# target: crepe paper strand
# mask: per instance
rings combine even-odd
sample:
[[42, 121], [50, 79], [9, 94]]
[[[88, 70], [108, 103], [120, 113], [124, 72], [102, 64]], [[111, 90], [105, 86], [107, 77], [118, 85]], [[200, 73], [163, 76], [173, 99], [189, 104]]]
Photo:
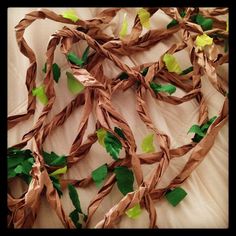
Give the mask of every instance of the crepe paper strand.
[[[218, 20], [214, 17], [226, 13], [226, 9], [200, 10], [202, 16], [198, 15], [194, 19], [189, 8], [186, 9], [186, 20], [181, 26], [184, 29], [182, 33], [183, 43], [172, 45], [161, 58], [170, 55], [167, 59], [167, 65], [163, 60], [136, 66], [131, 68], [122, 62], [118, 57], [144, 51], [159, 42], [168, 38], [179, 30], [180, 24], [175, 27], [160, 30], [154, 29], [141, 36], [142, 27], [150, 27], [150, 18], [159, 8], [142, 9], [137, 16], [129, 36], [124, 37], [127, 42], [114, 42], [114, 38], [102, 32], [100, 25], [109, 23], [120, 9], [116, 8], [103, 10], [96, 18], [86, 21], [75, 19], [66, 19], [49, 10], [44, 9], [27, 14], [24, 20], [20, 22], [16, 28], [17, 41], [21, 52], [30, 60], [30, 65], [27, 71], [26, 81], [29, 94], [27, 114], [9, 117], [9, 124], [10, 128], [29, 117], [29, 115], [34, 113], [35, 105], [33, 98], [32, 91], [35, 86], [36, 59], [34, 54], [23, 37], [24, 30], [36, 19], [48, 18], [55, 21], [74, 25], [78, 28], [70, 28], [66, 27], [57, 31], [49, 41], [47, 52], [47, 65], [53, 69], [54, 50], [61, 41], [61, 50], [65, 56], [70, 52], [73, 43], [81, 39], [87, 41], [88, 45], [80, 60], [76, 55], [70, 58], [71, 74], [76, 81], [81, 82], [78, 96], [74, 99], [44, 126], [47, 115], [51, 110], [56, 96], [53, 81], [48, 74], [44, 80], [44, 84], [48, 97], [48, 102], [33, 128], [23, 136], [23, 141], [14, 146], [22, 149], [32, 137], [35, 144], [33, 150], [35, 163], [31, 157], [28, 163], [33, 163], [31, 184], [25, 195], [19, 199], [14, 199], [8, 194], [9, 225], [16, 228], [31, 227], [35, 221], [43, 188], [46, 185], [46, 196], [50, 205], [55, 211], [65, 228], [82, 228], [82, 222], [78, 222], [82, 213], [86, 228], [102, 200], [111, 192], [116, 180], [121, 192], [125, 195], [105, 216], [94, 228], [101, 227], [106, 228], [113, 227], [123, 214], [132, 209], [138, 212], [139, 206], [146, 208], [150, 220], [149, 227], [156, 228], [157, 213], [154, 206], [154, 202], [180, 186], [201, 162], [214, 144], [215, 137], [228, 119], [228, 98], [226, 97], [221, 111], [217, 117], [208, 120], [207, 106], [201, 92], [201, 67], [207, 75], [210, 81], [219, 93], [225, 94], [226, 92], [220, 79], [214, 81], [213, 73], [217, 76], [216, 70], [217, 66], [227, 62], [227, 54], [220, 58], [218, 53], [210, 52], [210, 55], [193, 50], [193, 33], [203, 34], [200, 28], [188, 20], [189, 16], [205, 30], [211, 29], [213, 20], [214, 24], [220, 29], [219, 33], [227, 39], [226, 30], [227, 22]], [[107, 164], [107, 171], [102, 166], [102, 171], [92, 179], [92, 174], [84, 179], [73, 182], [76, 186], [85, 187], [93, 181], [105, 182], [88, 206], [88, 216], [83, 213], [76, 203], [75, 210], [71, 212], [69, 216], [65, 214], [60, 199], [65, 181], [56, 176], [49, 176], [48, 173], [56, 172], [54, 167], [64, 163], [68, 164], [61, 169], [70, 168], [73, 164], [85, 158], [93, 144], [99, 139], [100, 143], [105, 145], [105, 137], [111, 154], [115, 161]], [[195, 98], [199, 104], [199, 127], [205, 135], [199, 144], [194, 142], [171, 150], [170, 138], [158, 130], [154, 125], [147, 108], [145, 94], [150, 91], [153, 98], [177, 105]], [[160, 145], [161, 151], [159, 152], [137, 154], [134, 136], [127, 122], [111, 103], [111, 96], [114, 92], [130, 89], [134, 84], [136, 89], [137, 111], [145, 125], [154, 132]], [[72, 145], [71, 151], [67, 158], [58, 155], [51, 152], [50, 157], [55, 156], [54, 160], [46, 157], [41, 153], [42, 145], [48, 135], [56, 128], [64, 123], [73, 111], [80, 106], [84, 106], [84, 110], [77, 135]], [[172, 158], [179, 158], [189, 152], [193, 150], [185, 166], [166, 188], [161, 189], [155, 188], [163, 176]], [[155, 76], [182, 89], [187, 93], [182, 97], [168, 96], [159, 92], [161, 88], [171, 94], [175, 87], [165, 87], [159, 84], [155, 85], [156, 94], [150, 90], [149, 84]], [[105, 58], [110, 60], [123, 71], [120, 79], [105, 77], [101, 66]], [[182, 71], [174, 59], [172, 54], [186, 48], [188, 50], [192, 67]], [[89, 117], [92, 112], [92, 100], [94, 98], [97, 122], [93, 134], [84, 137]], [[143, 182], [141, 164], [152, 164], [159, 163], [152, 170], [148, 179]], [[160, 8], [163, 12], [171, 17], [176, 18], [176, 9]], [[98, 138], [96, 131], [105, 127], [105, 136]], [[119, 152], [123, 146], [126, 152], [124, 159], [118, 159]], [[16, 168], [16, 173], [24, 173], [23, 165]], [[106, 179], [105, 174], [109, 170], [116, 172]], [[88, 60], [89, 46], [96, 52], [90, 55]], [[209, 64], [209, 56], [216, 58], [213, 64]], [[133, 189], [134, 176], [138, 184], [137, 189]], [[174, 73], [169, 73], [168, 66], [172, 67]], [[86, 87], [90, 88], [79, 94]], [[202, 58], [207, 59], [201, 63]], [[220, 45], [217, 41], [213, 43]], [[26, 216], [25, 212], [30, 212]]]

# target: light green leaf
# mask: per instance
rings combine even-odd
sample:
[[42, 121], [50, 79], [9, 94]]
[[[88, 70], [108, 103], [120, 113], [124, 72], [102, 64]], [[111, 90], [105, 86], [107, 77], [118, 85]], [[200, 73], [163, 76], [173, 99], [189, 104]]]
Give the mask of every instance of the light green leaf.
[[57, 169], [57, 170], [49, 174], [49, 176], [55, 176], [61, 174], [65, 174], [67, 171], [67, 166], [65, 166], [65, 167]]
[[84, 62], [83, 60], [77, 57], [77, 55], [72, 52], [69, 52], [67, 55], [68, 60], [74, 64], [79, 65], [77, 66], [82, 66]]
[[146, 153], [150, 153], [155, 151], [155, 146], [154, 148], [153, 142], [154, 134], [149, 134], [151, 135], [148, 135], [143, 139], [141, 147], [142, 147], [142, 151]]
[[48, 99], [46, 95], [44, 90], [44, 86], [42, 85], [40, 86], [39, 87], [32, 90], [33, 97], [34, 96], [36, 96], [42, 104], [47, 105], [48, 101]]
[[67, 84], [68, 88], [73, 94], [77, 94], [83, 91], [85, 87], [84, 86], [84, 85], [77, 80], [70, 72], [66, 72], [67, 78]]
[[210, 45], [212, 45], [213, 41], [213, 38], [210, 37], [206, 34], [202, 34], [204, 35], [198, 35], [195, 41], [195, 44], [202, 50], [205, 46]]
[[62, 15], [64, 18], [72, 20], [73, 22], [77, 22], [79, 20], [79, 16], [78, 18], [76, 11], [73, 9], [69, 9], [65, 11], [62, 13]]
[[134, 219], [135, 219], [140, 215], [142, 211], [140, 207], [140, 204], [136, 204], [133, 208], [131, 208], [125, 212], [128, 217]]
[[127, 14], [126, 12], [124, 15], [122, 26], [120, 31], [119, 34], [120, 37], [123, 38], [127, 35], [128, 26], [128, 22], [126, 18]]
[[187, 194], [185, 190], [179, 187], [178, 187], [173, 190], [165, 194], [165, 196], [168, 201], [171, 205], [175, 207], [177, 205], [185, 198]]
[[109, 132], [107, 132], [104, 139], [104, 142], [106, 150], [112, 157], [114, 160], [118, 160], [119, 153], [122, 148], [122, 145], [118, 138], [111, 133]]
[[174, 56], [171, 54], [166, 53], [163, 58], [163, 60], [166, 66], [168, 71], [170, 72], [174, 72], [178, 74], [179, 74], [183, 71], [182, 70], [176, 60]]
[[105, 146], [104, 140], [107, 132], [105, 129], [101, 128], [97, 130], [96, 132], [98, 139], [98, 141], [104, 148]]
[[165, 85], [157, 84], [153, 82], [150, 82], [150, 86], [153, 90], [155, 93], [162, 92], [166, 92], [170, 94], [170, 95], [176, 91], [176, 87], [174, 85], [170, 84]]
[[146, 9], [142, 8], [140, 8], [137, 13], [141, 23], [143, 27], [149, 29], [150, 27], [150, 14]]
[[133, 172], [126, 167], [122, 166], [117, 166], [119, 167], [115, 167], [114, 172], [116, 176], [117, 184], [118, 187], [120, 191], [123, 195], [127, 195], [126, 194], [133, 191], [133, 187], [134, 179]]
[[105, 179], [106, 178], [108, 173], [108, 169], [106, 164], [105, 164], [92, 171], [92, 178], [95, 183], [97, 187], [100, 187], [102, 183]]
[[69, 195], [72, 202], [74, 206], [77, 211], [78, 212], [83, 214], [83, 211], [82, 213], [79, 197], [76, 189], [73, 185], [69, 184], [68, 185]]
[[205, 134], [203, 133], [199, 125], [194, 125], [189, 129], [188, 133], [195, 133], [202, 137], [204, 137]]
[[60, 156], [53, 152], [51, 152], [51, 154], [44, 151], [43, 152], [43, 157], [47, 165], [54, 166], [65, 166], [67, 164], [66, 159], [66, 157], [64, 155]]

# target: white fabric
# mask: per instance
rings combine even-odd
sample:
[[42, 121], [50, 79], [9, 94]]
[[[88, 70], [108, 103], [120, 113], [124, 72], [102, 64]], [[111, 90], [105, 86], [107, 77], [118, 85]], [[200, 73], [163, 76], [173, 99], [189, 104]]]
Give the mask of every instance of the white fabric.
[[[188, 193], [187, 197], [177, 206], [173, 207], [164, 199], [156, 202], [157, 218], [157, 225], [161, 228], [228, 228], [228, 122], [219, 133], [212, 148], [205, 159], [182, 186]], [[28, 65], [28, 59], [21, 54], [16, 43], [14, 28], [24, 15], [36, 9], [34, 8], [8, 8], [8, 115], [23, 113], [27, 110], [27, 90], [25, 84], [25, 76]], [[197, 123], [198, 113], [198, 104], [194, 100], [178, 105], [173, 105], [155, 100], [148, 95], [148, 100], [149, 111], [156, 127], [170, 136], [171, 140], [171, 149], [190, 142], [193, 135], [187, 135], [188, 130], [192, 125]], [[46, 19], [34, 22], [25, 32], [25, 38], [36, 55], [38, 66], [36, 83], [41, 85], [43, 78], [42, 69], [46, 59], [45, 52], [51, 34], [65, 25]], [[54, 151], [59, 154], [68, 154], [71, 145], [76, 135], [82, 113], [82, 107], [75, 110], [62, 126], [56, 129], [46, 140], [43, 146], [46, 151]], [[127, 120], [134, 134], [138, 148], [137, 152], [141, 153], [141, 141], [150, 132], [139, 118], [135, 109], [135, 102], [134, 90], [130, 89], [123, 93], [119, 92], [114, 95], [112, 102]], [[69, 170], [65, 177], [78, 179], [86, 177], [93, 170], [102, 164], [112, 162], [111, 158], [99, 144], [95, 143], [85, 159], [78, 163]], [[66, 60], [58, 48], [56, 50], [55, 61], [61, 68], [62, 74], [59, 83], [55, 84], [56, 98], [52, 111], [48, 115], [47, 121], [64, 108], [74, 97], [68, 90], [65, 73], [68, 68]], [[121, 58], [127, 65], [132, 66], [147, 62], [157, 61], [160, 55], [166, 51], [173, 43], [181, 38], [176, 34], [170, 38], [154, 46], [146, 51], [134, 54], [129, 57]], [[55, 213], [50, 207], [45, 197], [42, 197], [40, 210], [33, 228], [63, 228], [63, 226]], [[221, 111], [224, 97], [215, 90], [207, 79], [203, 76], [202, 81], [203, 91], [209, 110], [209, 117], [216, 115]], [[26, 132], [30, 130], [38, 118], [43, 106], [38, 101], [35, 116], [11, 129], [8, 133], [8, 146], [18, 143]], [[103, 217], [105, 213], [121, 199], [122, 195], [115, 184], [111, 193], [103, 201], [93, 217], [90, 227], [94, 227]], [[130, 32], [137, 9], [133, 8], [125, 8], [120, 11], [105, 30], [108, 34], [118, 35], [123, 17], [123, 13], [127, 12], [127, 18]], [[125, 214], [117, 228], [147, 228], [149, 223], [148, 215], [144, 208], [140, 217], [135, 220], [129, 219]], [[159, 186], [165, 186], [181, 169], [189, 156], [191, 152], [183, 157], [171, 160], [171, 164]], [[92, 183], [88, 188], [77, 188], [82, 208], [85, 213], [90, 202], [98, 190]], [[170, 18], [159, 11], [151, 17], [151, 28], [163, 28], [170, 22]], [[104, 8], [75, 8], [80, 19], [91, 19]], [[104, 69], [106, 75], [111, 78], [120, 71], [111, 61], [105, 60]], [[64, 190], [61, 200], [66, 214], [70, 213], [73, 207], [68, 195], [68, 191]], [[187, 68], [190, 64], [186, 51], [174, 54], [183, 69]], [[94, 116], [89, 118], [89, 123], [86, 135], [94, 131]], [[19, 184], [15, 185], [12, 189], [18, 197], [25, 186]], [[143, 165], [145, 179], [155, 165]], [[73, 50], [80, 55], [87, 44], [81, 43]], [[180, 97], [184, 95], [183, 90], [177, 89], [175, 95]], [[57, 13], [61, 13], [67, 8], [51, 8]], [[222, 74], [227, 75], [227, 68], [222, 66]], [[156, 151], [161, 149], [155, 140]], [[32, 148], [32, 142], [28, 143], [27, 148]]]

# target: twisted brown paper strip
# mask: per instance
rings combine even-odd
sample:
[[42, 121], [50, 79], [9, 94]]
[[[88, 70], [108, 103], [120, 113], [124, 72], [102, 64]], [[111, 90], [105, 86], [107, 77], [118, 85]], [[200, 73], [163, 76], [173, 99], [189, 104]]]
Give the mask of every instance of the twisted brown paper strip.
[[[181, 185], [201, 162], [214, 144], [215, 137], [228, 118], [228, 98], [226, 97], [221, 111], [203, 139], [198, 143], [190, 143], [171, 150], [170, 137], [155, 127], [150, 116], [146, 102], [146, 94], [150, 93], [152, 97], [161, 101], [176, 105], [195, 99], [199, 105], [199, 126], [208, 121], [208, 109], [203, 95], [201, 91], [201, 77], [205, 74], [216, 90], [225, 96], [227, 89], [227, 78], [223, 78], [215, 71], [218, 66], [228, 62], [228, 55], [220, 52], [216, 46], [222, 42], [215, 40], [208, 52], [198, 50], [193, 43], [198, 33], [202, 35], [203, 31], [200, 26], [190, 21], [191, 14], [199, 13], [213, 20], [213, 29], [203, 32], [209, 35], [217, 32], [227, 37], [229, 33], [225, 31], [226, 22], [218, 19], [217, 16], [229, 13], [227, 8], [216, 8], [212, 10], [205, 10], [197, 8], [185, 8], [186, 15], [182, 18], [180, 14], [180, 8], [153, 8], [147, 9], [151, 16], [158, 11], [162, 11], [169, 16], [179, 21], [179, 24], [169, 29], [151, 29], [141, 37], [142, 25], [137, 15], [131, 31], [131, 34], [120, 40], [103, 33], [103, 25], [109, 24], [120, 8], [111, 8], [101, 12], [98, 16], [90, 20], [79, 20], [75, 23], [47, 9], [43, 9], [29, 13], [16, 27], [16, 37], [20, 50], [29, 60], [29, 65], [26, 76], [26, 84], [28, 92], [28, 107], [26, 113], [12, 116], [8, 118], [8, 128], [12, 128], [20, 122], [28, 119], [35, 111], [36, 101], [32, 94], [32, 90], [35, 86], [35, 80], [37, 65], [35, 55], [23, 37], [26, 28], [37, 19], [48, 19], [63, 23], [76, 25], [76, 28], [63, 27], [51, 36], [47, 49], [47, 71], [44, 82], [48, 103], [44, 108], [33, 128], [24, 135], [21, 142], [13, 146], [23, 149], [29, 141], [34, 140], [33, 153], [35, 161], [31, 172], [32, 180], [27, 191], [18, 199], [8, 193], [8, 226], [16, 228], [32, 227], [37, 216], [37, 211], [40, 206], [40, 196], [45, 193], [48, 201], [60, 219], [65, 228], [74, 228], [75, 226], [63, 210], [61, 202], [57, 192], [54, 188], [48, 174], [54, 168], [45, 164], [42, 154], [43, 144], [50, 133], [65, 122], [71, 114], [78, 106], [83, 106], [83, 114], [78, 126], [78, 132], [71, 146], [67, 159], [68, 167], [86, 157], [92, 145], [97, 141], [96, 130], [102, 127], [113, 134], [120, 140], [125, 151], [125, 155], [122, 159], [108, 163], [108, 168], [111, 173], [116, 166], [127, 166], [133, 170], [138, 187], [134, 192], [129, 193], [107, 212], [102, 220], [97, 224], [95, 228], [108, 228], [113, 227], [120, 221], [124, 212], [138, 203], [148, 211], [150, 222], [149, 227], [157, 228], [157, 215], [154, 202], [160, 199], [168, 190]], [[66, 56], [72, 45], [81, 40], [86, 40], [88, 44], [94, 51], [90, 54], [87, 67], [81, 68], [68, 62], [74, 76], [78, 80], [85, 86], [85, 90], [74, 99], [45, 125], [45, 120], [52, 108], [56, 97], [53, 80], [52, 69], [55, 48], [60, 44], [61, 53]], [[132, 130], [123, 116], [116, 110], [111, 101], [112, 95], [117, 91], [123, 91], [131, 88], [136, 90], [136, 107], [137, 113], [148, 128], [154, 132], [161, 149], [161, 152], [139, 154], [135, 153], [137, 148]], [[182, 35], [183, 42], [179, 44], [174, 44], [160, 57], [159, 61], [136, 66], [132, 68], [128, 66], [118, 58], [122, 55], [128, 55], [145, 50], [180, 31]], [[187, 50], [194, 70], [186, 75], [179, 75], [167, 71], [162, 60], [165, 53], [173, 54], [181, 50]], [[167, 168], [172, 158], [179, 158], [190, 151], [192, 151], [188, 160], [179, 174], [164, 188], [156, 188]], [[88, 227], [93, 216], [102, 201], [111, 191], [116, 181], [115, 174], [111, 174], [88, 206], [88, 217], [86, 221], [86, 227]], [[155, 94], [148, 84], [155, 76], [173, 84], [187, 93], [183, 97], [169, 96], [161, 93]], [[128, 75], [128, 80], [120, 80], [118, 76], [112, 79], [107, 78], [103, 73], [102, 62], [107, 58]], [[63, 190], [70, 183], [77, 187], [85, 187], [92, 183], [91, 174], [88, 177], [80, 180], [74, 179], [59, 179]], [[96, 121], [93, 134], [88, 135], [86, 140], [82, 142], [87, 128], [89, 116], [95, 111]], [[156, 164], [148, 179], [144, 181], [141, 164]], [[112, 130], [113, 125], [120, 127], [127, 139], [123, 140]], [[139, 72], [149, 66], [148, 73], [144, 76]], [[43, 191], [45, 186], [47, 192]]]

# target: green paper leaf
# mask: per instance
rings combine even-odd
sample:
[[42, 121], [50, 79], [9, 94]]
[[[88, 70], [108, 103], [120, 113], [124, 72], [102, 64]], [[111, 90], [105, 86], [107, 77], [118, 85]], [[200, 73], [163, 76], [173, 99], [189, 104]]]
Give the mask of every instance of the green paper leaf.
[[141, 23], [142, 27], [149, 29], [150, 27], [150, 14], [146, 9], [142, 8], [140, 8], [137, 13]]
[[79, 20], [79, 16], [78, 18], [76, 11], [73, 9], [69, 9], [65, 11], [62, 13], [62, 15], [64, 18], [72, 20], [73, 22], [77, 22]]
[[209, 18], [206, 18], [200, 14], [199, 13], [196, 17], [196, 23], [200, 25], [204, 31], [209, 30], [211, 30], [213, 25], [213, 20]]
[[145, 68], [141, 71], [141, 74], [144, 76], [146, 76], [147, 73], [149, 68], [147, 67]]
[[132, 219], [136, 219], [141, 213], [142, 211], [140, 207], [140, 204], [136, 204], [133, 208], [131, 208], [125, 212], [128, 217]]
[[107, 132], [104, 139], [104, 142], [106, 150], [111, 156], [114, 160], [118, 160], [119, 153], [122, 148], [122, 145], [118, 138], [111, 133], [109, 132]]
[[[199, 130], [192, 139], [193, 142], [200, 142], [202, 138], [206, 135], [207, 131], [210, 126], [215, 120], [217, 117], [218, 116], [213, 116], [215, 117], [212, 117], [209, 121], [202, 125], [200, 127], [201, 132], [204, 134], [203, 137], [201, 133], [199, 133]], [[199, 127], [198, 125], [193, 125], [190, 129], [194, 126], [198, 126]]]
[[150, 153], [155, 151], [155, 148], [153, 144], [154, 134], [149, 134], [151, 135], [148, 135], [143, 139], [141, 147], [142, 147], [142, 151], [146, 153]]
[[60, 156], [53, 152], [51, 152], [51, 154], [44, 151], [43, 152], [43, 157], [47, 165], [54, 166], [65, 166], [67, 164], [66, 157], [64, 155]]
[[[52, 65], [53, 77], [54, 81], [57, 83], [58, 83], [61, 73], [60, 67], [55, 63]], [[44, 67], [42, 70], [45, 74], [47, 71], [47, 65], [45, 62]]]
[[69, 216], [73, 222], [76, 228], [82, 228], [82, 224], [80, 223], [79, 222], [79, 214], [77, 210], [76, 209], [70, 213]]
[[96, 132], [98, 139], [98, 141], [104, 148], [105, 146], [104, 140], [107, 132], [105, 129], [101, 128], [97, 130]]
[[218, 116], [215, 116], [213, 117], [207, 122], [201, 126], [201, 130], [206, 133], [211, 124], [214, 122], [217, 117]]
[[86, 62], [87, 62], [89, 50], [90, 47], [88, 45], [83, 53], [82, 58], [81, 58], [83, 62], [84, 65]]
[[65, 167], [57, 169], [57, 170], [49, 174], [49, 176], [55, 176], [61, 174], [65, 174], [67, 171], [67, 166], [65, 166]]
[[119, 33], [120, 38], [124, 38], [127, 34], [128, 28], [128, 22], [126, 18], [127, 14], [128, 13], [125, 13], [123, 19], [123, 21], [121, 29]]
[[213, 38], [212, 38], [205, 34], [201, 35], [198, 35], [195, 41], [195, 44], [202, 50], [205, 46], [210, 45], [212, 45], [213, 41]]
[[174, 72], [178, 74], [179, 74], [183, 71], [182, 70], [178, 64], [174, 56], [170, 54], [166, 53], [163, 58], [163, 62], [164, 62], [166, 66], [168, 71], [170, 72]]
[[157, 84], [153, 82], [150, 82], [150, 86], [152, 89], [156, 94], [160, 92], [166, 92], [170, 94], [170, 95], [176, 91], [176, 87], [174, 85], [170, 84], [165, 85]]
[[36, 96], [42, 104], [47, 105], [48, 101], [48, 99], [46, 93], [45, 95], [44, 86], [42, 85], [38, 87], [33, 89], [32, 92], [33, 96]]
[[114, 130], [114, 132], [118, 134], [119, 136], [125, 140], [127, 140], [122, 130], [123, 129], [121, 129], [117, 127], [115, 127]]
[[50, 178], [52, 182], [53, 186], [56, 190], [60, 198], [63, 194], [59, 180], [57, 176], [50, 176]]
[[165, 194], [165, 196], [168, 201], [171, 205], [175, 207], [177, 205], [185, 198], [187, 194], [185, 190], [179, 187], [178, 187], [173, 190]]
[[129, 75], [127, 73], [123, 72], [122, 72], [118, 78], [121, 80], [125, 80], [129, 78]]
[[188, 133], [195, 133], [199, 135], [200, 136], [204, 137], [205, 134], [203, 133], [200, 127], [201, 126], [195, 125], [194, 125], [189, 129]]
[[96, 169], [92, 172], [92, 178], [95, 183], [97, 187], [100, 187], [102, 183], [105, 179], [106, 178], [108, 173], [108, 169], [106, 164], [105, 164], [101, 166]]
[[186, 14], [186, 12], [182, 10], [180, 13], [180, 16], [183, 18]]
[[133, 187], [134, 179], [133, 172], [126, 167], [122, 166], [117, 166], [119, 167], [115, 167], [114, 172], [116, 176], [117, 184], [118, 187], [120, 191], [123, 195], [127, 195], [126, 194], [133, 191]]
[[84, 85], [77, 80], [70, 72], [66, 72], [67, 78], [67, 85], [69, 90], [74, 94], [78, 94], [83, 91], [85, 87], [84, 86]]
[[53, 73], [53, 77], [55, 82], [58, 83], [61, 73], [60, 67], [55, 63], [54, 63], [52, 67]]
[[76, 56], [77, 55], [72, 52], [69, 52], [67, 55], [67, 59], [72, 63], [77, 65], [81, 67], [83, 66], [84, 61]]
[[187, 69], [183, 70], [181, 74], [179, 75], [184, 75], [190, 73], [192, 70], [193, 72], [193, 66], [188, 67]]
[[82, 210], [81, 209], [79, 197], [76, 189], [73, 185], [69, 184], [68, 185], [69, 195], [72, 202], [74, 206], [77, 211], [78, 212], [83, 214]]
[[167, 25], [167, 29], [168, 29], [175, 26], [179, 24], [179, 22], [175, 19], [174, 19]]
[[34, 163], [34, 158], [33, 158], [31, 150], [27, 149], [26, 150], [22, 150], [14, 148], [10, 148], [9, 147], [7, 156], [8, 170], [8, 178], [12, 178], [16, 176], [18, 176], [22, 178], [24, 180], [31, 179], [30, 171], [31, 171], [33, 163]]

